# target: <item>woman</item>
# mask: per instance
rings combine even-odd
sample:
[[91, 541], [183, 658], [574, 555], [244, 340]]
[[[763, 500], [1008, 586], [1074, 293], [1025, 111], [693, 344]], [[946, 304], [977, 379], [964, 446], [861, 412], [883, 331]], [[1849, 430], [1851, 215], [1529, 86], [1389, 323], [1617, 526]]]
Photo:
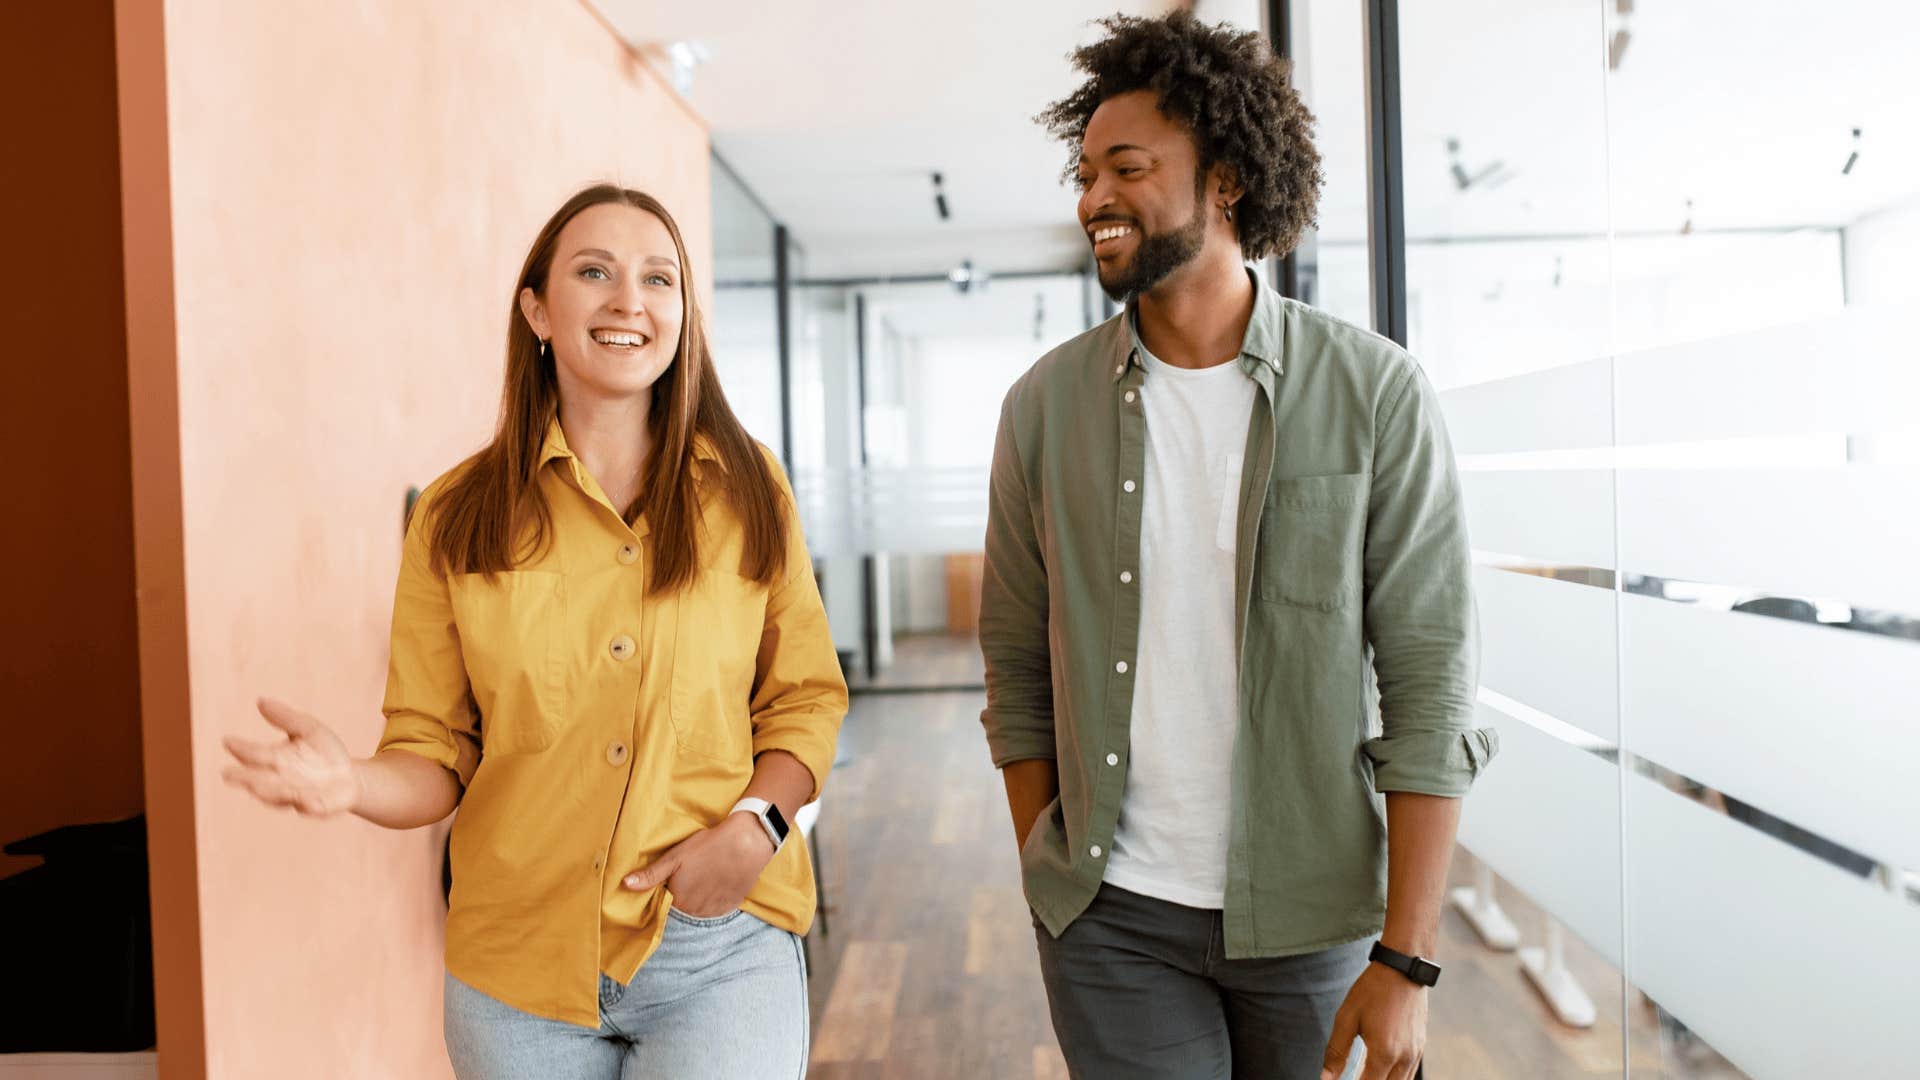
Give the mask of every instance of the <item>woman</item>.
[[374, 757], [354, 760], [328, 727], [286, 705], [262, 700], [259, 711], [287, 737], [263, 743], [231, 738], [227, 779], [266, 802], [320, 817], [351, 812], [387, 828], [414, 829], [461, 809], [452, 834], [453, 885], [447, 922], [446, 1043], [459, 1078], [798, 1077], [804, 1074], [808, 1026], [801, 946], [816, 900], [804, 843], [783, 824], [820, 792], [848, 700], [790, 495], [777, 468], [732, 414], [717, 383], [679, 229], [658, 201], [635, 191], [596, 185], [571, 198], [543, 227], [525, 261], [510, 318], [503, 413], [493, 442], [423, 492], [405, 539], [394, 613], [384, 736]]

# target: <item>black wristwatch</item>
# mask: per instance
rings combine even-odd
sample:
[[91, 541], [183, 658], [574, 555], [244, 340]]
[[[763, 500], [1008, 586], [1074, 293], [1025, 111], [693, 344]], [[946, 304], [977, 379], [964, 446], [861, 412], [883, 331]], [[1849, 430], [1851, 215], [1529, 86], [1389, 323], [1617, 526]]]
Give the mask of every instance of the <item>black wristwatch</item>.
[[1398, 972], [1416, 984], [1430, 988], [1436, 984], [1442, 969], [1437, 965], [1419, 957], [1402, 953], [1375, 942], [1368, 957], [1371, 961], [1379, 963]]

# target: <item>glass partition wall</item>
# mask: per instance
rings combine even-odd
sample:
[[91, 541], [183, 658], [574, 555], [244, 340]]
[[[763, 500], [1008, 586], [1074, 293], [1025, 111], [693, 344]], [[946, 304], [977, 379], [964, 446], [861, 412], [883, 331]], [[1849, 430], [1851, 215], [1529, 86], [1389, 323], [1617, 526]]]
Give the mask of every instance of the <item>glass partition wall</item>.
[[[1613, 0], [1331, 4], [1298, 0], [1283, 7], [1333, 161], [1347, 141], [1360, 87], [1383, 83], [1327, 73], [1384, 55], [1396, 68], [1404, 244], [1367, 284], [1403, 290], [1409, 346], [1441, 391], [1464, 479], [1483, 632], [1482, 721], [1500, 729], [1504, 749], [1467, 802], [1427, 1064], [1430, 1077], [1908, 1075], [1920, 1055], [1920, 649], [1920, 355], [1909, 338], [1920, 301], [1920, 89], [1904, 72], [1920, 36], [1920, 15], [1907, 6], [1838, 0], [1813, 17], [1787, 2], [1669, 4]], [[1314, 280], [1333, 308], [1324, 261], [1350, 192], [1329, 194]], [[1386, 54], [1366, 36], [1397, 30]]]

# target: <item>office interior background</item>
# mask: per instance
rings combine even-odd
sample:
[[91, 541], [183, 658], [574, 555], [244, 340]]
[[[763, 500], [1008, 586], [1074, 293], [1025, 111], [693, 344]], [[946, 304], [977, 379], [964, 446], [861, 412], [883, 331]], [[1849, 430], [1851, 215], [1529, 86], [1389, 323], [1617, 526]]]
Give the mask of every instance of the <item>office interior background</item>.
[[[813, 834], [825, 912], [810, 937], [814, 1077], [1060, 1077], [1003, 802], [977, 723], [983, 671], [974, 641], [987, 468], [1001, 395], [1039, 355], [1115, 311], [1091, 277], [1062, 153], [1029, 118], [1076, 82], [1064, 56], [1116, 2], [498, 0], [249, 5], [202, 0], [95, 0], [10, 11], [2, 77], [19, 109], [0, 185], [14, 208], [6, 295], [18, 344], [5, 419], [28, 459], [10, 526], [6, 753], [0, 753], [0, 840], [145, 814], [145, 841], [76, 857], [107, 931], [56, 952], [75, 992], [153, 993], [154, 1014], [115, 1013], [124, 1054], [0, 1053], [0, 1076], [419, 1077], [448, 1075], [439, 1027], [442, 828], [404, 834], [264, 815], [219, 783], [220, 737], [247, 728], [258, 693], [304, 702], [368, 750], [375, 740], [404, 495], [483, 442], [495, 417], [504, 295], [531, 231], [577, 185], [606, 177], [661, 195], [688, 234], [724, 389], [751, 431], [788, 464], [854, 701]], [[1262, 272], [1277, 289], [1407, 345], [1440, 390], [1469, 498], [1484, 649], [1480, 710], [1504, 751], [1467, 800], [1425, 1062], [1428, 1078], [1920, 1076], [1920, 356], [1911, 342], [1920, 300], [1920, 9], [1883, 0], [1221, 0], [1192, 8], [1269, 35], [1316, 115], [1326, 177], [1317, 232]], [[21, 963], [0, 980], [21, 1003], [65, 992]], [[14, 957], [53, 955], [36, 924], [0, 925]], [[0, 856], [15, 883], [39, 857]]]

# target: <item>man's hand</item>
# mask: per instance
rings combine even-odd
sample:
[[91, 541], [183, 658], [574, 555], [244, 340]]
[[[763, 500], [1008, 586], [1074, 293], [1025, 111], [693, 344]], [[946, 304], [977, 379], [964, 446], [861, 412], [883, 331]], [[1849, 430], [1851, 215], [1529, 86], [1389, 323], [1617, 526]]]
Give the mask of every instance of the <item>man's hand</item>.
[[1039, 819], [1058, 794], [1059, 788], [1056, 760], [1050, 759], [1028, 759], [1010, 763], [1001, 770], [1015, 829], [1017, 849], [1022, 849]]
[[625, 877], [622, 887], [644, 892], [664, 883], [672, 897], [673, 906], [686, 915], [706, 919], [736, 910], [776, 852], [771, 840], [754, 815], [742, 812], [729, 815], [721, 824], [696, 833], [662, 854], [650, 865]]
[[1426, 988], [1379, 964], [1370, 962], [1356, 981], [1335, 1016], [1331, 1037], [1324, 1059], [1321, 1080], [1336, 1080], [1341, 1074], [1357, 1034], [1365, 1044], [1365, 1064], [1359, 1080], [1412, 1080], [1422, 1057], [1427, 1028], [1428, 1002]]

